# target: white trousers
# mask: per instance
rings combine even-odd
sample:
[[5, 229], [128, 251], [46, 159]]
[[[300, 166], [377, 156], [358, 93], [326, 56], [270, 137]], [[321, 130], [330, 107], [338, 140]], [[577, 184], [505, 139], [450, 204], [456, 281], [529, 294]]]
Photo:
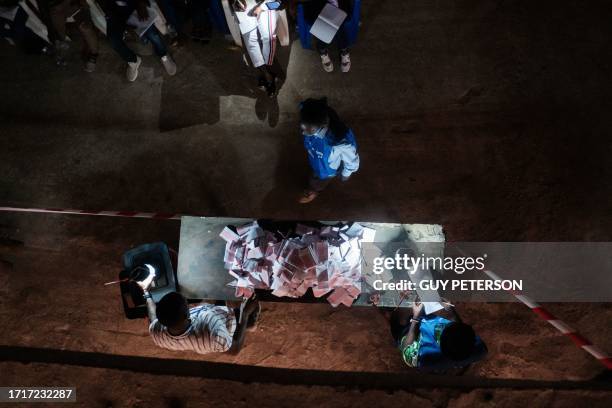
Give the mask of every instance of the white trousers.
[[265, 65], [271, 65], [273, 64], [276, 47], [276, 35], [277, 13], [275, 10], [266, 10], [260, 12], [258, 19], [256, 28], [242, 35], [244, 43], [253, 65], [255, 68]]

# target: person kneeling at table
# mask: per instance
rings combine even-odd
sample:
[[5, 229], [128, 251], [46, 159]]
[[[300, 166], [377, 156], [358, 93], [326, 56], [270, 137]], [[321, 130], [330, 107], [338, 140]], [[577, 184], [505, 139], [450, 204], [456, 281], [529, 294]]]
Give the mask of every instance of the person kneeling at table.
[[475, 362], [484, 358], [487, 353], [486, 345], [475, 333], [471, 326], [461, 321], [453, 307], [436, 312], [425, 316], [422, 303], [412, 308], [412, 317], [408, 319], [405, 309], [400, 308], [391, 314], [390, 319], [392, 336], [401, 352], [404, 361], [408, 366], [426, 371], [442, 371], [450, 369], [466, 367]]
[[254, 326], [260, 312], [260, 304], [253, 298], [247, 302], [242, 312], [242, 319], [240, 319], [240, 308], [233, 309], [227, 306], [218, 306], [211, 304], [202, 304], [189, 308], [187, 301], [182, 295], [176, 292], [167, 293], [156, 305], [148, 291], [155, 274], [151, 274], [147, 279], [139, 283], [143, 290], [147, 305], [149, 321], [149, 331], [154, 343], [160, 347], [177, 351], [193, 351], [200, 354], [219, 352], [237, 353], [242, 346], [247, 328]]

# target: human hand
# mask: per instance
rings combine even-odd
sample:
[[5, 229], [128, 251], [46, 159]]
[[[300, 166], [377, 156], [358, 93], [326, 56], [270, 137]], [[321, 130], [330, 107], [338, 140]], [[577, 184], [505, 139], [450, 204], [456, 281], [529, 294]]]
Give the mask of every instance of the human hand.
[[149, 275], [144, 280], [140, 281], [137, 282], [138, 286], [140, 286], [141, 287], [143, 291], [147, 291], [150, 287], [156, 275], [155, 273], [155, 269], [150, 265], [149, 264], [145, 264], [149, 271]]
[[258, 302], [255, 298], [250, 298], [247, 302], [243, 310], [243, 313], [247, 316], [256, 311], [258, 306]]
[[149, 18], [149, 15], [148, 10], [145, 4], [141, 3], [140, 2], [137, 8], [137, 12], [138, 18], [139, 20], [144, 22], [145, 21]]
[[234, 10], [240, 12], [244, 12], [246, 9], [246, 4], [245, 0], [235, 0], [233, 3]]
[[262, 6], [259, 6], [255, 8], [252, 12], [255, 17], [259, 17], [259, 15], [262, 11]]
[[423, 303], [419, 303], [418, 306], [415, 302], [415, 304], [413, 307], [413, 319], [418, 319], [423, 313], [423, 307], [424, 307]]

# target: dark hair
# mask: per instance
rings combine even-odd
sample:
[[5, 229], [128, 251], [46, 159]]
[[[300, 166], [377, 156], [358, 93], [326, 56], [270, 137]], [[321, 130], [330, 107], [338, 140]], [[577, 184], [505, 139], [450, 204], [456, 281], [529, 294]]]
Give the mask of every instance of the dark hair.
[[163, 297], [156, 305], [156, 314], [160, 323], [167, 327], [171, 327], [176, 325], [188, 317], [189, 313], [189, 309], [187, 301], [182, 295], [176, 292], [170, 292]]
[[440, 342], [441, 351], [446, 356], [453, 360], [463, 360], [469, 357], [472, 353], [474, 349], [476, 339], [474, 330], [471, 326], [461, 322], [452, 322], [445, 327], [441, 335]]
[[341, 121], [336, 111], [328, 106], [326, 97], [318, 99], [310, 98], [302, 102], [300, 112], [300, 121], [304, 124], [316, 126], [328, 126], [331, 130], [335, 138], [335, 142], [339, 142], [345, 137], [349, 130], [347, 126]]
[[319, 99], [309, 98], [302, 102], [300, 112], [300, 119], [301, 123], [309, 125], [320, 126], [326, 125], [329, 121], [327, 100], [328, 99], [324, 98]]

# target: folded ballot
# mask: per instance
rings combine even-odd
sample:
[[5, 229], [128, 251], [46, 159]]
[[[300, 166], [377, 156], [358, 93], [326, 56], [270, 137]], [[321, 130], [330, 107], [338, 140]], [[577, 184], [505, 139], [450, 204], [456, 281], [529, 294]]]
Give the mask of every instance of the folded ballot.
[[230, 275], [235, 279], [229, 285], [235, 288], [236, 297], [250, 297], [256, 289], [270, 289], [273, 295], [281, 297], [302, 297], [310, 288], [316, 298], [328, 295], [327, 300], [334, 307], [340, 305], [351, 306], [361, 292], [361, 240], [376, 231], [356, 223], [347, 223], [319, 228], [298, 224], [288, 236], [262, 229], [256, 221], [240, 226], [226, 226], [220, 234], [226, 245], [223, 262]]
[[310, 29], [310, 33], [325, 43], [330, 44], [342, 24], [348, 15], [339, 8], [327, 3]]

